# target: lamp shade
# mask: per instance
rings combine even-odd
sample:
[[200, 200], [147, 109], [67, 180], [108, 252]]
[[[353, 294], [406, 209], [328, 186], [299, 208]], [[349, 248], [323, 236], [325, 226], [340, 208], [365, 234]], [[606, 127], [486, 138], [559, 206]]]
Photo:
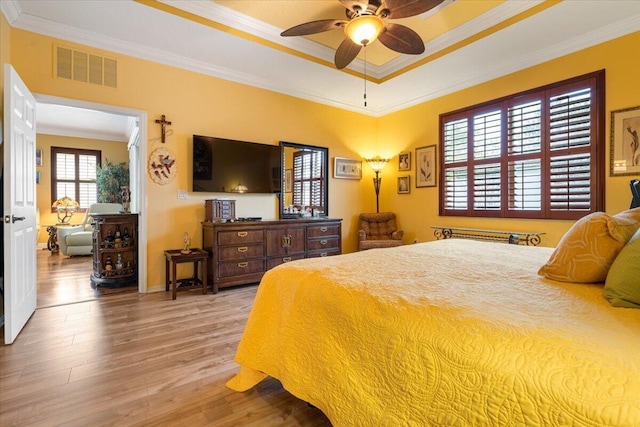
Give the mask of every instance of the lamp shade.
[[384, 23], [381, 18], [375, 15], [363, 15], [353, 19], [347, 23], [344, 30], [346, 35], [355, 43], [364, 46], [368, 45], [375, 40], [384, 28]]
[[379, 158], [365, 159], [365, 160], [375, 172], [380, 172], [385, 166], [389, 159], [385, 159], [381, 158], [377, 157]]
[[58, 210], [63, 209], [74, 209], [74, 210], [79, 207], [79, 203], [71, 198], [67, 196], [65, 196], [61, 198], [56, 200], [52, 205], [52, 207], [58, 209]]
[[79, 203], [73, 199], [67, 196], [65, 196], [59, 199], [58, 199], [52, 204], [52, 208], [56, 209], [59, 223], [67, 223], [71, 218], [79, 206]]
[[232, 191], [236, 193], [244, 193], [248, 191], [248, 188], [244, 185], [240, 183], [238, 185], [234, 187]]

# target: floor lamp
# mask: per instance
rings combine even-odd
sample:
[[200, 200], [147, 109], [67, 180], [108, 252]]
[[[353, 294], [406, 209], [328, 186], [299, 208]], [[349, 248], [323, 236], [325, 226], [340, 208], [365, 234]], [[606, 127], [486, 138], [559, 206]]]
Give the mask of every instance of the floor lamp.
[[375, 158], [371, 159], [364, 159], [368, 163], [375, 173], [375, 177], [373, 179], [376, 197], [376, 213], [379, 213], [379, 194], [381, 181], [382, 179], [379, 174], [389, 160], [380, 158]]

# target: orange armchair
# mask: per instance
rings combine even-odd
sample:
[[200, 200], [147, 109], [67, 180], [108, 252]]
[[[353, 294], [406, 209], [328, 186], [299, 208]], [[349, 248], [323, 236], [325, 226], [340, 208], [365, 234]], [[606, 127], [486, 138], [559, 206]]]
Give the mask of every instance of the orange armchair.
[[389, 212], [383, 212], [379, 213], [362, 213], [359, 217], [359, 228], [358, 232], [359, 240], [358, 251], [375, 248], [382, 248], [400, 246], [404, 244], [402, 240], [404, 232], [397, 229], [395, 213]]

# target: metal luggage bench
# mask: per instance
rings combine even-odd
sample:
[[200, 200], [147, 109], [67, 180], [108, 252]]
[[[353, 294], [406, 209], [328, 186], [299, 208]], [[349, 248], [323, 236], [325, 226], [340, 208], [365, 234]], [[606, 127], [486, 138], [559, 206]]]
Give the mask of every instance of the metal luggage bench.
[[462, 238], [480, 240], [497, 241], [512, 244], [520, 244], [532, 246], [536, 246], [540, 244], [541, 240], [541, 236], [545, 234], [541, 232], [520, 232], [493, 230], [488, 230], [468, 228], [435, 226], [431, 226], [434, 230], [434, 235], [438, 240], [450, 238]]

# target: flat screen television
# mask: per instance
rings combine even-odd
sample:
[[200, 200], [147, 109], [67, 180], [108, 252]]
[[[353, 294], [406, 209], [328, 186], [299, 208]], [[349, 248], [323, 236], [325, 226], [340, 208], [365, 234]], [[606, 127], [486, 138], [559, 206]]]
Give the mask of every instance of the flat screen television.
[[192, 175], [193, 181], [192, 191], [197, 192], [240, 193], [280, 193], [282, 176], [281, 167], [281, 152], [279, 146], [197, 135], [193, 135], [193, 160]]

